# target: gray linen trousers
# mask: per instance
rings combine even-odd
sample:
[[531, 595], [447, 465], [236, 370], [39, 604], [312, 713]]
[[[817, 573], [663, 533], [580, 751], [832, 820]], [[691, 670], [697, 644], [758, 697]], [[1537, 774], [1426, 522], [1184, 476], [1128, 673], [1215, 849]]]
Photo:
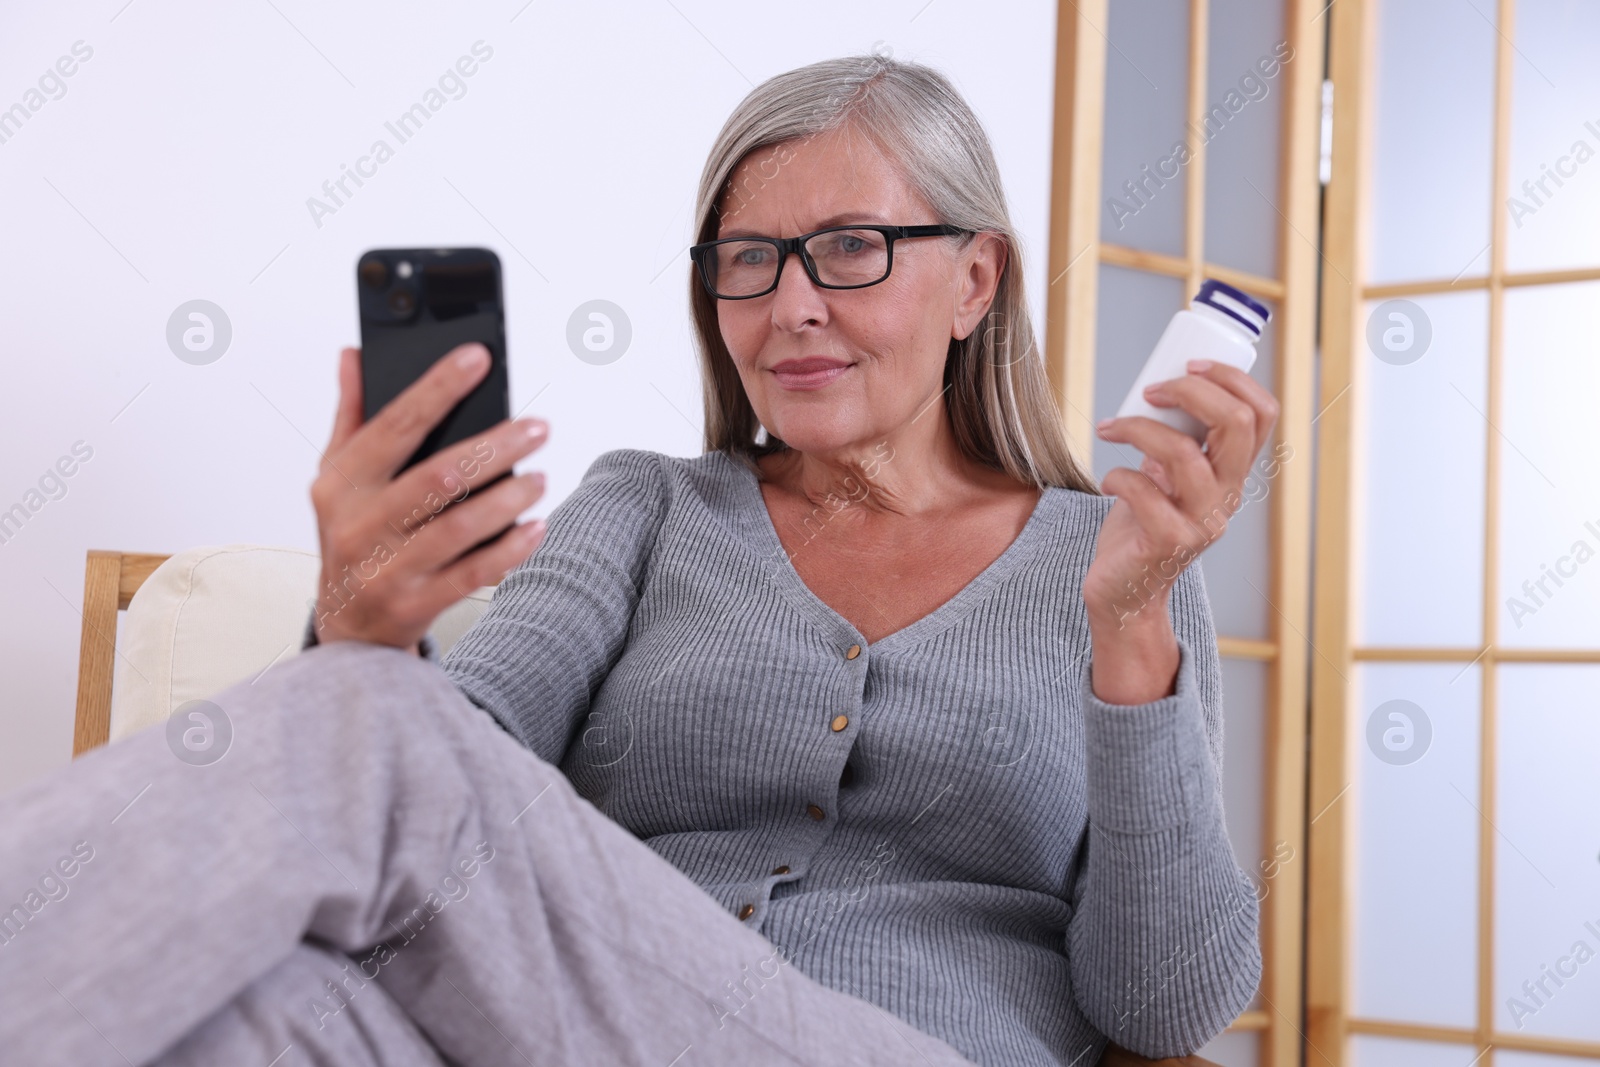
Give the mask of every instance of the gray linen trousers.
[[285, 1067], [307, 1064], [487, 1065], [898, 1064], [945, 1067], [971, 1061], [868, 1002], [813, 982], [679, 870], [575, 793], [562, 773], [513, 739], [430, 662], [383, 645], [343, 642], [310, 650], [213, 697], [207, 718], [150, 729], [98, 750], [0, 801], [0, 1062], [35, 1065], [226, 1064]]

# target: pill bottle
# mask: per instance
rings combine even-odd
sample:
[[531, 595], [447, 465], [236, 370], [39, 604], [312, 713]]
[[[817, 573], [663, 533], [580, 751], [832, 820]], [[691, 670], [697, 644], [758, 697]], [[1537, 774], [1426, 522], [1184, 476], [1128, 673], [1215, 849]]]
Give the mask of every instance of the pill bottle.
[[1238, 289], [1216, 280], [1205, 280], [1189, 307], [1174, 314], [1115, 416], [1145, 416], [1182, 431], [1203, 444], [1208, 430], [1204, 424], [1179, 408], [1154, 406], [1142, 394], [1147, 386], [1187, 375], [1187, 362], [1201, 359], [1232, 366], [1248, 372], [1256, 359], [1256, 343], [1270, 317], [1269, 309]]

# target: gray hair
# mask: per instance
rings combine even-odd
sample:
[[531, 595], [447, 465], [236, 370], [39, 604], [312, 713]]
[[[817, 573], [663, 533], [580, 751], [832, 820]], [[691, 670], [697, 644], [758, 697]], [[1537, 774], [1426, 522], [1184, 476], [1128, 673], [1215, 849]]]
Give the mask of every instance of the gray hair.
[[[979, 120], [946, 77], [933, 68], [875, 51], [869, 54], [821, 61], [772, 77], [753, 90], [732, 112], [714, 143], [701, 176], [695, 214], [695, 243], [716, 239], [725, 194], [742, 199], [764, 177], [765, 165], [754, 167], [738, 189], [729, 176], [750, 153], [847, 127], [866, 135], [894, 163], [945, 224], [996, 234], [1006, 244], [1007, 258], [990, 311], [965, 339], [951, 339], [944, 374], [949, 425], [960, 450], [970, 459], [1038, 487], [1061, 486], [1100, 495], [1094, 479], [1072, 455], [1036, 341], [1024, 289], [1020, 241], [1012, 225], [992, 147]], [[705, 450], [721, 451], [759, 473], [754, 459], [788, 447], [769, 435], [758, 441], [762, 429], [719, 331], [715, 300], [690, 270], [690, 297], [702, 371]]]

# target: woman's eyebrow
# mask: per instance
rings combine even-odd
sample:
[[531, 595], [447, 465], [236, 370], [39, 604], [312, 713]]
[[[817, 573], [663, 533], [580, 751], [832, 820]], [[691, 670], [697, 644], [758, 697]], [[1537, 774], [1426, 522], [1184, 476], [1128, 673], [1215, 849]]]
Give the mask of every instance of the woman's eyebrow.
[[[843, 212], [819, 221], [809, 232], [847, 223], [854, 222], [887, 224], [886, 219], [877, 213], [869, 212]], [[764, 234], [750, 228], [735, 228], [721, 235], [720, 239], [753, 236], [774, 236], [769, 234]]]

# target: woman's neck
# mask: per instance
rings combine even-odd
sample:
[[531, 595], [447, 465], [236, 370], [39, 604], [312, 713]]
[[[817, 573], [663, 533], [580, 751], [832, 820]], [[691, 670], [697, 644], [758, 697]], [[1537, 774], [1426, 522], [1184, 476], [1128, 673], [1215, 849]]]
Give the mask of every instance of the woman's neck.
[[786, 449], [762, 458], [759, 465], [767, 482], [818, 507], [859, 505], [863, 517], [873, 514], [917, 519], [938, 517], [979, 497], [1031, 488], [1001, 472], [969, 460], [962, 454], [951, 433], [941, 400], [907, 425], [878, 438], [859, 441], [827, 452]]

